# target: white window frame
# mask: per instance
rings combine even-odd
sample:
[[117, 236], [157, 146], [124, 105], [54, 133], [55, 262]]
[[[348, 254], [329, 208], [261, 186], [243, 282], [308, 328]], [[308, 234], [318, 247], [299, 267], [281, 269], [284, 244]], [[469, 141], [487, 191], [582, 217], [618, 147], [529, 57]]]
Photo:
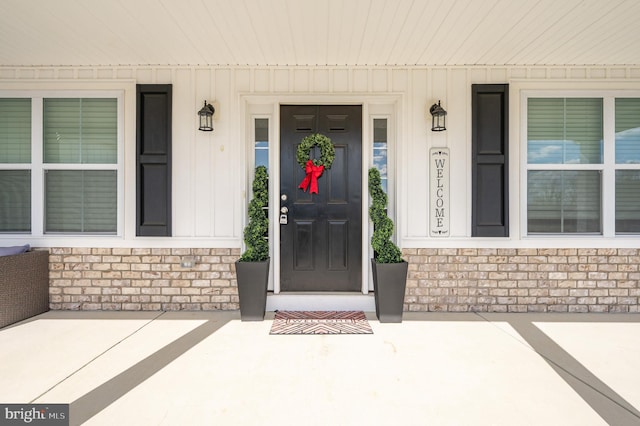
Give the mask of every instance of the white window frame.
[[[124, 157], [124, 106], [125, 96], [123, 90], [74, 90], [8, 91], [0, 90], [0, 98], [31, 98], [31, 144], [32, 150], [30, 163], [16, 164], [0, 164], [0, 169], [31, 170], [31, 233], [0, 233], [0, 239], [30, 238], [47, 239], [58, 239], [68, 237], [90, 238], [103, 237], [112, 238], [116, 237], [122, 238], [124, 231]], [[113, 164], [71, 164], [43, 163], [43, 102], [44, 98], [115, 98], [117, 102], [117, 161]], [[87, 233], [45, 233], [44, 227], [45, 217], [45, 206], [44, 175], [46, 170], [115, 170], [117, 179], [117, 229], [115, 234]]]
[[[387, 209], [387, 215], [394, 223], [394, 233], [391, 238], [395, 243], [399, 242], [399, 233], [398, 220], [396, 208], [397, 204], [397, 187], [398, 179], [396, 167], [396, 161], [398, 157], [397, 147], [396, 143], [397, 125], [395, 118], [395, 106], [390, 104], [374, 104], [368, 106], [366, 113], [367, 126], [363, 130], [363, 159], [367, 165], [363, 171], [365, 177], [364, 182], [363, 192], [367, 192], [366, 214], [362, 216], [363, 223], [368, 224], [368, 228], [367, 232], [363, 234], [366, 241], [363, 242], [363, 246], [368, 248], [368, 257], [362, 251], [368, 266], [369, 259], [373, 258], [373, 249], [370, 243], [370, 239], [373, 232], [373, 224], [370, 219], [368, 213], [370, 201], [368, 197], [368, 169], [374, 166], [373, 159], [374, 137], [374, 120], [381, 119], [386, 120], [387, 128], [387, 196], [388, 200]], [[374, 291], [373, 278], [369, 273], [368, 278], [367, 291]]]
[[[640, 170], [640, 164], [615, 164], [615, 98], [640, 98], [640, 90], [523, 90], [521, 94], [520, 111], [520, 166], [520, 183], [521, 238], [526, 239], [546, 238], [567, 239], [581, 239], [589, 238], [604, 239], [609, 238], [613, 239], [638, 238], [639, 234], [615, 234], [615, 170]], [[601, 98], [603, 102], [603, 162], [599, 164], [532, 164], [528, 165], [528, 131], [527, 127], [528, 119], [528, 98]], [[601, 191], [601, 234], [585, 233], [545, 233], [528, 234], [528, 170], [596, 170], [602, 172]]]
[[[362, 104], [362, 143], [362, 177], [363, 181], [362, 206], [362, 245], [363, 249], [362, 270], [362, 293], [366, 294], [374, 288], [370, 272], [371, 267], [369, 258], [366, 254], [370, 247], [369, 210], [369, 199], [367, 182], [368, 176], [368, 169], [372, 164], [373, 118], [386, 118], [388, 127], [388, 166], [389, 180], [388, 184], [389, 198], [388, 213], [396, 222], [396, 235], [401, 235], [402, 224], [396, 206], [400, 204], [402, 197], [400, 172], [395, 163], [402, 157], [400, 152], [401, 146], [396, 142], [401, 140], [401, 96], [397, 94], [385, 95], [270, 95], [242, 95], [241, 100], [244, 122], [243, 144], [245, 163], [249, 168], [245, 174], [244, 196], [238, 209], [246, 210], [246, 204], [250, 198], [250, 178], [253, 174], [254, 164], [253, 144], [254, 140], [253, 122], [255, 118], [269, 118], [269, 158], [270, 172], [269, 176], [270, 196], [269, 218], [277, 218], [279, 214], [280, 198], [280, 162], [279, 158], [280, 146], [280, 105], [286, 104], [337, 105], [344, 104], [351, 105]], [[270, 270], [269, 287], [276, 294], [280, 294], [280, 250], [274, 248], [277, 244], [271, 244], [272, 266]], [[280, 241], [280, 226], [276, 220], [270, 220], [270, 238], [274, 241]], [[241, 224], [242, 230], [246, 224], [246, 219]]]
[[[270, 218], [270, 223], [268, 231], [269, 245], [269, 254], [270, 258], [274, 259], [274, 228], [275, 220], [278, 216], [279, 203], [273, 206], [273, 191], [280, 191], [274, 187], [274, 164], [275, 160], [274, 147], [274, 123], [273, 114], [263, 112], [264, 108], [256, 108], [259, 112], [249, 114], [248, 134], [250, 135], [246, 145], [248, 166], [247, 170], [245, 195], [247, 206], [253, 196], [252, 188], [256, 165], [256, 150], [255, 143], [256, 139], [255, 124], [257, 119], [266, 119], [268, 123], [268, 146], [267, 150], [268, 154], [267, 166], [269, 177], [269, 186], [268, 190], [269, 194], [268, 217]], [[248, 223], [249, 220], [247, 208], [244, 208], [244, 215], [242, 236], [242, 253], [246, 250], [244, 239], [244, 228]], [[268, 291], [274, 291], [274, 285], [273, 274], [270, 272], [268, 280]]]

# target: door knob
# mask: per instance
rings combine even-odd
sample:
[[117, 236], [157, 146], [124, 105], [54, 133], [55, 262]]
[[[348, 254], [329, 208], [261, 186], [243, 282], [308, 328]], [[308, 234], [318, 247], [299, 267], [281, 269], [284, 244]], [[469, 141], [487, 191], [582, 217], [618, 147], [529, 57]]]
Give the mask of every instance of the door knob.
[[286, 206], [282, 206], [284, 207], [281, 207], [280, 212], [284, 214], [287, 214], [289, 210]]

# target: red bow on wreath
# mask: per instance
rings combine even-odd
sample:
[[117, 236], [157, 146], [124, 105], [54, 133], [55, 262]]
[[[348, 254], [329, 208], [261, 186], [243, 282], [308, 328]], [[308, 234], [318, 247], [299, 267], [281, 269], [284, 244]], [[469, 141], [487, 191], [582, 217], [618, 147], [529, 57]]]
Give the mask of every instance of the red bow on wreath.
[[308, 160], [305, 167], [306, 176], [298, 187], [306, 191], [310, 184], [309, 192], [318, 194], [318, 179], [323, 173], [324, 169], [324, 165], [316, 166], [312, 160]]

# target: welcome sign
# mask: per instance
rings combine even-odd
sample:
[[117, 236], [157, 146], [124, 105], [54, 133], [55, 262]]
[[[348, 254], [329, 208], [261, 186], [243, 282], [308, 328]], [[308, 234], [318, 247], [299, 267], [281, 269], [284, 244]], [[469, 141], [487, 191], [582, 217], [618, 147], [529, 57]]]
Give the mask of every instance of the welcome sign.
[[450, 160], [448, 148], [432, 148], [430, 151], [430, 235], [434, 237], [445, 237], [450, 235], [449, 223], [450, 215], [449, 201], [450, 193], [450, 179], [449, 164]]

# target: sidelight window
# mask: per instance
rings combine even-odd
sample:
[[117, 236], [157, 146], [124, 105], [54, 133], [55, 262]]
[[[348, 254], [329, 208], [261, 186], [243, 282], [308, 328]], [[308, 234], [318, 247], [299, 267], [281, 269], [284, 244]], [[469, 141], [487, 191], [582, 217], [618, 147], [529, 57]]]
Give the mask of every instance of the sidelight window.
[[265, 118], [256, 118], [254, 122], [254, 138], [255, 160], [255, 167], [262, 166], [269, 168], [269, 119]]
[[388, 194], [388, 138], [387, 119], [373, 119], [373, 165], [379, 170], [381, 177], [381, 182], [383, 190]]

